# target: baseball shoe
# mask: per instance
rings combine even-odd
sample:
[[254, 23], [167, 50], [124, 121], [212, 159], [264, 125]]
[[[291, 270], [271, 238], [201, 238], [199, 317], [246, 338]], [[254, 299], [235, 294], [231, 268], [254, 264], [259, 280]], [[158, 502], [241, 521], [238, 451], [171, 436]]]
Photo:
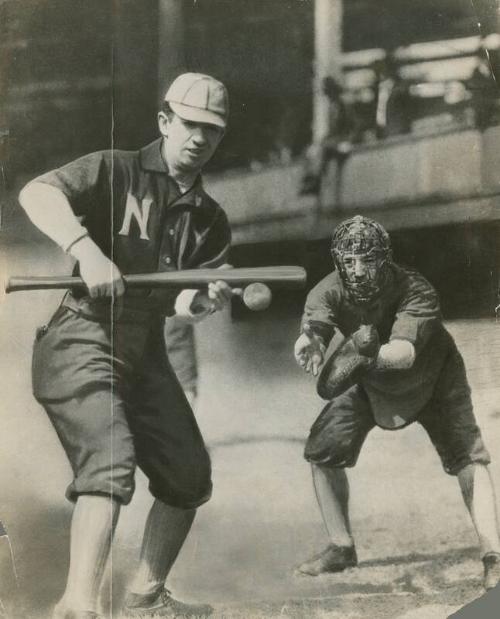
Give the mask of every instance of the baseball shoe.
[[73, 610], [59, 606], [56, 606], [53, 612], [52, 619], [102, 619], [100, 615], [96, 611]]
[[496, 552], [488, 552], [482, 559], [484, 567], [484, 588], [487, 590], [493, 589], [500, 581], [500, 553]]
[[307, 561], [301, 564], [296, 570], [297, 574], [315, 576], [325, 573], [341, 572], [347, 568], [356, 566], [358, 561], [356, 551], [354, 546], [339, 546], [331, 543], [327, 548]]
[[53, 619], [101, 619], [101, 615], [95, 612], [91, 611], [67, 611], [63, 614], [58, 613], [53, 615]]
[[147, 618], [151, 617], [182, 618], [196, 617], [201, 619], [209, 616], [213, 613], [213, 609], [210, 605], [204, 604], [190, 604], [179, 601], [172, 597], [171, 592], [164, 588], [153, 600], [140, 606], [126, 604], [123, 610], [123, 616], [133, 618]]
[[68, 610], [63, 614], [58, 612], [53, 614], [51, 619], [101, 619], [101, 615], [99, 615], [90, 610]]

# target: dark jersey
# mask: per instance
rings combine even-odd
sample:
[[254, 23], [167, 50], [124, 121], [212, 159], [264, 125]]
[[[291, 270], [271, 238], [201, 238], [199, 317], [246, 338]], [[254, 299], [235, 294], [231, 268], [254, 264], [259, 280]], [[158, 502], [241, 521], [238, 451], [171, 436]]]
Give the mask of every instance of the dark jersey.
[[[138, 151], [103, 151], [90, 154], [38, 177], [33, 181], [49, 184], [61, 190], [67, 197], [75, 215], [80, 217], [89, 234], [106, 256], [113, 260], [123, 274], [166, 271], [184, 269], [217, 267], [225, 262], [230, 243], [230, 231], [226, 215], [219, 205], [204, 192], [200, 177], [189, 191], [183, 194], [169, 174], [161, 155], [162, 138]], [[139, 300], [146, 307], [172, 313], [173, 294], [129, 291], [124, 298], [127, 303], [132, 297], [136, 305]]]

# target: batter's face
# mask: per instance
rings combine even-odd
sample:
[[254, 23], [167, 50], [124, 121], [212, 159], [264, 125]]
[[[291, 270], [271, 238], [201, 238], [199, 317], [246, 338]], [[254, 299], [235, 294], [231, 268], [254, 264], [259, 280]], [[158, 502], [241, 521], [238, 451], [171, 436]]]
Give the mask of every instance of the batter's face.
[[169, 168], [188, 173], [199, 171], [212, 157], [224, 134], [223, 129], [214, 125], [189, 121], [184, 120], [174, 113], [168, 115], [160, 111], [159, 116], [159, 125], [160, 131], [165, 139], [165, 154]]

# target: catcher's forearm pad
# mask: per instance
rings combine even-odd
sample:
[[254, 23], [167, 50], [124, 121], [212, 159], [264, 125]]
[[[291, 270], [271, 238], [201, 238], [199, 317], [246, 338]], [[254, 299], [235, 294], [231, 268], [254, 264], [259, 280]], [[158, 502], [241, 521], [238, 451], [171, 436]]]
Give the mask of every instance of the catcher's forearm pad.
[[380, 347], [376, 362], [376, 368], [382, 370], [403, 369], [407, 369], [411, 368], [415, 360], [416, 355], [415, 346], [410, 342], [405, 340], [395, 339]]
[[318, 378], [317, 387], [318, 395], [326, 400], [330, 400], [339, 395], [354, 385], [358, 383], [364, 372], [375, 366], [377, 356], [380, 346], [378, 333], [373, 325], [363, 325], [347, 339], [340, 334], [335, 335], [326, 354], [326, 360]]

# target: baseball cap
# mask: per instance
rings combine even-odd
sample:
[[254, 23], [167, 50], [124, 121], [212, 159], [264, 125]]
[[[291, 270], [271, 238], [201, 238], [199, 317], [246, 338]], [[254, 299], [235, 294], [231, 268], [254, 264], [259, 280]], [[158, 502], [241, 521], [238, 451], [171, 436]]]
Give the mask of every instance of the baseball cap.
[[172, 83], [165, 94], [165, 101], [169, 103], [172, 110], [181, 118], [189, 121], [212, 124], [225, 129], [229, 112], [228, 95], [226, 87], [219, 81], [210, 76], [198, 73], [187, 73], [179, 75]]

